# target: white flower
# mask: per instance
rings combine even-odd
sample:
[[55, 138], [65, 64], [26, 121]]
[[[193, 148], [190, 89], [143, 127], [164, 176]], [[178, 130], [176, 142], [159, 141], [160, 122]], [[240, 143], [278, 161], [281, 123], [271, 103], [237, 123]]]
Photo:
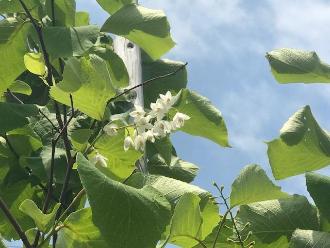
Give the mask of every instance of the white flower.
[[115, 136], [118, 132], [118, 126], [116, 124], [112, 123], [113, 124], [106, 125], [103, 129], [106, 134], [110, 136]]
[[95, 153], [97, 154], [91, 159], [91, 161], [95, 166], [98, 165], [105, 168], [107, 167], [107, 163], [108, 159], [100, 154], [99, 153]]
[[183, 127], [185, 121], [190, 119], [190, 117], [189, 116], [182, 113], [178, 113], [180, 112], [176, 113], [174, 117], [173, 116], [172, 127], [174, 129], [178, 129]]
[[162, 120], [164, 117], [168, 112], [170, 108], [167, 107], [161, 99], [157, 99], [156, 103], [151, 103], [150, 106], [151, 110], [150, 115], [157, 118], [157, 120]]
[[148, 141], [149, 141], [153, 143], [155, 142], [155, 136], [156, 136], [152, 130], [148, 130], [148, 131], [141, 134], [147, 142]]
[[175, 97], [174, 99], [170, 91], [166, 91], [168, 92], [165, 95], [161, 94], [160, 93], [160, 98], [165, 106], [168, 108], [171, 108], [174, 103], [175, 99]]
[[144, 151], [146, 139], [141, 135], [137, 135], [134, 140], [134, 146], [135, 150], [140, 151]]
[[159, 121], [157, 121], [154, 125], [153, 129], [152, 130], [155, 135], [155, 136], [160, 137], [164, 137], [169, 133], [171, 132], [172, 128], [171, 123], [167, 121], [163, 120]]
[[134, 143], [131, 137], [129, 136], [127, 136], [124, 141], [124, 150], [127, 151], [129, 150], [129, 148], [134, 146]]
[[134, 105], [135, 109], [135, 110], [130, 113], [130, 116], [134, 118], [135, 120], [139, 120], [140, 118], [144, 117], [146, 113], [145, 112], [143, 108], [144, 107], [142, 107], [138, 105]]
[[146, 131], [144, 130], [148, 130], [152, 128], [153, 126], [150, 122], [150, 121], [152, 117], [150, 115], [146, 115], [148, 116], [142, 117], [136, 121], [136, 125], [139, 133], [142, 133]]

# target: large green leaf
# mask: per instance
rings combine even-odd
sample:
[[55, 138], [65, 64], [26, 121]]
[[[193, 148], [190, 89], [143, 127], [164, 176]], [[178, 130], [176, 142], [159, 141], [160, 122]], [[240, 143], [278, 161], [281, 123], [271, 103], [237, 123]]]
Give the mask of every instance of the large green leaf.
[[289, 195], [283, 192], [282, 192], [280, 187], [273, 184], [273, 183], [267, 176], [264, 170], [260, 166], [256, 165], [249, 165], [242, 170], [239, 175], [235, 180], [232, 185], [232, 190], [230, 196], [230, 201], [231, 207], [262, 201], [275, 199], [284, 198]]
[[94, 25], [88, 25], [90, 26], [70, 27], [53, 27], [51, 26], [44, 28], [44, 39], [48, 52], [53, 59], [61, 57], [81, 56], [87, 53], [93, 46], [97, 40], [100, 33], [98, 27]]
[[175, 45], [170, 35], [170, 28], [166, 17], [163, 11], [148, 9], [134, 4], [130, 4], [125, 6], [112, 15], [104, 24], [101, 30], [106, 32], [110, 32], [117, 35], [123, 36], [140, 46], [148, 55], [154, 59], [158, 59]]
[[190, 184], [171, 178], [163, 176], [149, 175], [147, 176], [140, 173], [136, 173], [130, 177], [126, 184], [136, 187], [141, 188], [147, 185], [151, 186], [157, 190], [163, 195], [165, 196], [170, 203], [175, 204], [180, 197], [186, 193], [192, 193], [204, 199], [211, 197], [210, 193], [194, 185]]
[[330, 221], [330, 211], [329, 207], [330, 201], [330, 177], [324, 175], [313, 173], [307, 173], [306, 176], [306, 183], [307, 189], [313, 199], [321, 214], [324, 217], [329, 221]]
[[[144, 103], [146, 107], [150, 107], [150, 103], [155, 102], [159, 98], [159, 94], [164, 94], [168, 91], [178, 93], [182, 89], [186, 87], [187, 83], [187, 71], [185, 67], [175, 74], [171, 76], [165, 78], [161, 78], [156, 80], [151, 84], [146, 85], [143, 89]], [[149, 61], [151, 60], [143, 61], [142, 65], [143, 81], [144, 81], [176, 71], [185, 64], [181, 62], [164, 59], [165, 60]]]
[[26, 83], [22, 81], [18, 80], [15, 80], [17, 81], [12, 82], [8, 88], [12, 93], [17, 93], [26, 95], [30, 95], [32, 94], [32, 90], [30, 86]]
[[97, 1], [102, 8], [109, 13], [112, 14], [114, 13], [125, 5], [135, 2], [134, 0], [114, 0], [110, 1], [106, 0], [97, 0]]
[[[8, 18], [0, 21], [0, 96], [21, 73], [25, 71], [25, 67], [23, 57], [26, 52], [27, 52], [26, 41], [27, 34], [30, 28], [30, 24], [21, 22], [14, 18]], [[2, 9], [1, 5], [4, 1], [0, 1], [0, 10]]]
[[327, 232], [322, 232], [311, 230], [305, 230], [297, 229], [293, 234], [290, 243], [290, 248], [325, 248], [330, 247], [330, 234]]
[[133, 149], [128, 149], [130, 150], [126, 151], [124, 149], [125, 129], [121, 129], [116, 136], [111, 136], [104, 134], [98, 139], [94, 146], [100, 154], [107, 158], [107, 162], [108, 166], [105, 168], [100, 167], [99, 169], [111, 178], [115, 180], [123, 181], [124, 180], [131, 175], [135, 168], [135, 163], [143, 154]]
[[86, 26], [90, 24], [90, 17], [88, 12], [78, 11], [80, 12], [76, 12], [75, 17], [75, 26], [78, 27], [82, 26]]
[[191, 117], [191, 119], [185, 122], [184, 127], [180, 129], [180, 130], [192, 135], [203, 137], [208, 139], [222, 146], [229, 147], [228, 140], [228, 135], [226, 126], [223, 118], [219, 110], [215, 107], [212, 104], [208, 99], [200, 95], [193, 91], [187, 89], [183, 89], [180, 94], [177, 95], [177, 100], [175, 104], [174, 103], [174, 108], [180, 112], [185, 114]]
[[56, 213], [60, 206], [60, 204], [56, 204], [52, 211], [48, 214], [44, 214], [38, 207], [35, 203], [35, 202], [29, 199], [25, 199], [20, 205], [18, 209], [27, 215], [28, 216], [32, 218], [39, 230], [45, 233], [47, 233], [52, 227], [54, 225]]
[[251, 231], [261, 242], [270, 244], [284, 235], [290, 238], [291, 235], [297, 228], [306, 229], [318, 230], [319, 228], [317, 213], [316, 209], [311, 205], [306, 198], [302, 196], [294, 195], [293, 197], [277, 200], [270, 200], [241, 206], [237, 217], [240, 230], [248, 223], [250, 223], [249, 227], [245, 228], [243, 233]]
[[277, 81], [281, 83], [330, 83], [330, 66], [319, 59], [318, 55], [314, 52], [309, 52], [295, 49], [281, 48], [267, 53], [267, 58], [271, 66], [272, 72]]
[[0, 134], [4, 134], [4, 133], [17, 128], [22, 127], [29, 123], [27, 117], [34, 116], [38, 115], [38, 109], [36, 105], [25, 105], [9, 103], [1, 103], [0, 101], [0, 116], [4, 117], [6, 118], [1, 118], [0, 127]]
[[75, 26], [75, 21], [76, 1], [74, 0], [55, 0], [57, 1], [50, 0], [46, 0], [46, 8], [48, 16], [52, 19], [53, 19], [52, 12], [52, 4], [54, 4], [54, 12], [55, 16], [54, 18], [56, 27], [57, 26]]
[[280, 138], [268, 142], [268, 155], [273, 174], [276, 179], [281, 179], [303, 173], [309, 171], [317, 170], [326, 166], [330, 163], [330, 137], [327, 131], [321, 129], [313, 116], [309, 106], [306, 106], [299, 110], [285, 123], [280, 131]]
[[57, 242], [56, 247], [61, 248], [89, 248], [93, 247], [102, 248], [107, 248], [109, 247], [102, 237], [98, 228], [94, 224], [92, 218], [92, 212], [90, 208], [85, 208], [87, 209], [82, 209], [76, 212], [71, 213], [68, 218], [64, 221], [63, 226], [58, 233], [58, 238]]
[[201, 203], [201, 198], [191, 193], [185, 193], [179, 200], [175, 207], [171, 222], [169, 235], [167, 239], [168, 242], [175, 244], [181, 247], [192, 247], [199, 243], [207, 237], [212, 231], [214, 227], [218, 224], [219, 219], [218, 210], [217, 206], [213, 202], [209, 201], [205, 204]]
[[111, 78], [114, 86], [118, 88], [124, 88], [128, 86], [129, 84], [129, 76], [125, 65], [122, 59], [115, 53], [111, 49], [100, 47], [95, 47], [93, 52], [106, 61]]
[[[80, 58], [80, 68], [79, 75], [77, 74], [81, 83], [81, 87], [77, 90], [72, 93], [74, 107], [84, 113], [93, 118], [98, 120], [102, 120], [108, 100], [115, 95], [115, 89], [114, 89], [110, 75], [108, 71], [107, 63], [102, 59], [96, 55], [93, 54], [88, 57]], [[69, 106], [71, 105], [69, 93], [65, 92], [62, 88], [66, 82], [66, 78], [64, 78], [60, 85], [53, 86], [50, 91], [51, 96], [56, 100], [60, 102]]]
[[82, 183], [87, 193], [88, 199], [92, 209], [93, 219], [94, 224], [99, 228], [102, 235], [108, 241], [109, 245], [118, 248], [129, 248], [133, 247], [140, 248], [154, 248], [169, 221], [170, 217], [170, 204], [160, 193], [151, 187], [145, 187], [142, 189], [137, 189], [112, 180], [99, 171], [95, 166], [90, 163], [79, 153], [77, 157], [78, 171], [80, 175]]

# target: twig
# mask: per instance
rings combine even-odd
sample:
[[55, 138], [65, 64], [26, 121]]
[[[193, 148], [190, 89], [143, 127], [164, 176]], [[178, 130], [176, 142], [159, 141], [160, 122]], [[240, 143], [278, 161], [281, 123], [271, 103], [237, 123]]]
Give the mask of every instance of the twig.
[[24, 102], [22, 101], [8, 89], [7, 90], [7, 94], [9, 95], [20, 104], [24, 104]]
[[229, 211], [230, 216], [233, 223], [233, 225], [241, 247], [244, 248], [244, 244], [241, 237], [235, 222], [235, 220], [231, 211], [231, 209], [228, 204], [226, 199], [223, 194], [223, 189], [224, 189], [223, 187], [219, 188], [219, 187], [214, 181], [213, 185], [217, 188], [220, 193], [220, 195], [224, 202], [227, 209], [227, 211]]
[[125, 90], [125, 91], [115, 96], [108, 101], [111, 102], [122, 96], [139, 87], [144, 86], [159, 79], [161, 79], [174, 75], [186, 67], [188, 63], [186, 63], [174, 71], [160, 76], [157, 76], [148, 80], [147, 80], [142, 83], [130, 88]]
[[231, 210], [227, 210], [223, 217], [223, 218], [219, 226], [219, 228], [217, 232], [215, 240], [214, 240], [212, 248], [215, 248], [216, 247], [216, 243], [218, 239], [221, 232], [221, 230], [223, 227], [226, 221], [226, 218], [228, 214], [230, 211]]
[[26, 248], [32, 248], [30, 243], [29, 242], [27, 237], [24, 232], [15, 218], [11, 213], [8, 207], [1, 197], [0, 198], [0, 207], [10, 222], [21, 239]]

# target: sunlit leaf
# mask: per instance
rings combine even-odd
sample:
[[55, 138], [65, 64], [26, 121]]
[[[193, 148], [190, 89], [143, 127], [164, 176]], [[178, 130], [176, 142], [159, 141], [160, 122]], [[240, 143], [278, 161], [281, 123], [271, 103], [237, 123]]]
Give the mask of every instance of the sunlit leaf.
[[268, 155], [273, 174], [276, 179], [281, 179], [311, 171], [318, 170], [330, 164], [330, 137], [327, 131], [321, 129], [313, 116], [309, 106], [306, 106], [299, 110], [292, 116], [289, 119], [283, 126], [280, 131], [280, 137], [272, 141], [268, 142]]
[[260, 166], [256, 165], [249, 165], [242, 170], [239, 175], [235, 180], [232, 185], [232, 190], [230, 196], [230, 201], [231, 207], [262, 201], [275, 199], [284, 198], [289, 195], [283, 192], [282, 192], [280, 187], [273, 184], [273, 183], [267, 176], [264, 170]]
[[106, 0], [97, 0], [97, 1], [102, 8], [106, 11], [111, 14], [115, 13], [117, 11], [125, 5], [135, 2], [134, 0], [114, 0], [110, 1]]
[[170, 35], [170, 28], [166, 17], [163, 11], [148, 9], [134, 4], [130, 4], [125, 6], [112, 15], [105, 23], [100, 31], [110, 32], [114, 34], [122, 36], [134, 42], [138, 45], [154, 59], [158, 59], [175, 45]]
[[290, 243], [290, 248], [317, 248], [315, 247], [325, 248], [330, 246], [330, 234], [327, 232], [321, 232], [313, 230], [305, 230], [297, 229], [293, 234]]
[[46, 67], [44, 62], [43, 55], [40, 53], [28, 53], [24, 55], [24, 62], [26, 69], [30, 71], [31, 73], [42, 76], [43, 75], [44, 75], [46, 71]]

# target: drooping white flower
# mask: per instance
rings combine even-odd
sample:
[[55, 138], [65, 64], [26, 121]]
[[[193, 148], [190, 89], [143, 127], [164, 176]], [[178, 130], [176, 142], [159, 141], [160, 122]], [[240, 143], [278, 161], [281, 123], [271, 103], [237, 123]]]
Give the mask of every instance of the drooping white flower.
[[174, 117], [173, 116], [172, 127], [174, 129], [178, 129], [183, 127], [186, 120], [189, 120], [190, 118], [189, 116], [182, 113], [178, 113], [180, 112], [176, 113]]
[[95, 153], [97, 154], [91, 159], [91, 161], [95, 166], [97, 165], [105, 168], [107, 167], [107, 163], [108, 159], [100, 154], [99, 153]]
[[147, 142], [148, 141], [149, 141], [153, 143], [155, 142], [155, 136], [156, 136], [153, 131], [154, 130], [148, 130], [148, 131], [141, 134]]
[[106, 134], [110, 136], [115, 136], [118, 132], [118, 126], [115, 124], [114, 123], [106, 125], [103, 129]]
[[143, 135], [137, 135], [134, 140], [134, 146], [135, 150], [140, 151], [144, 151], [146, 140]]
[[171, 132], [172, 128], [171, 123], [167, 121], [163, 120], [155, 122], [154, 126], [152, 130], [155, 136], [160, 137], [165, 137], [167, 134]]
[[134, 143], [131, 137], [129, 136], [127, 136], [124, 141], [124, 150], [127, 151], [131, 148], [129, 147], [134, 147]]
[[142, 133], [146, 131], [144, 130], [148, 130], [152, 128], [153, 126], [150, 122], [150, 121], [152, 117], [150, 115], [146, 115], [148, 116], [142, 117], [136, 121], [136, 124], [135, 122], [138, 132], [138, 133]]
[[139, 120], [140, 118], [144, 117], [146, 113], [145, 112], [143, 108], [144, 107], [142, 107], [138, 105], [134, 105], [135, 109], [135, 110], [130, 113], [130, 116], [134, 118], [135, 120]]

